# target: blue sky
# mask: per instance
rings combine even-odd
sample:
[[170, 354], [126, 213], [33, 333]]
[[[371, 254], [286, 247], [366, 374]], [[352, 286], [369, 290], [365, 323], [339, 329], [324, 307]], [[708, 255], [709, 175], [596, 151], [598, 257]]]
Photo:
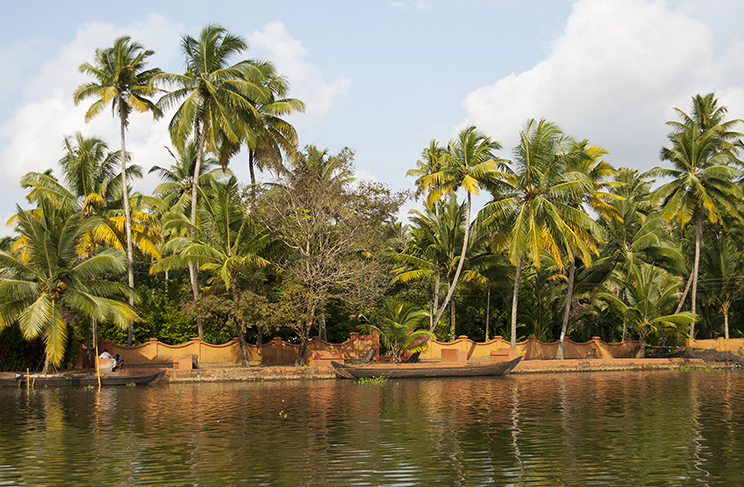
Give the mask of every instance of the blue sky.
[[[155, 52], [150, 63], [166, 71], [181, 72], [183, 67], [178, 43], [182, 34], [197, 35], [203, 24], [218, 23], [249, 40], [248, 58], [271, 59], [292, 84], [292, 95], [308, 103], [307, 114], [292, 117], [303, 145], [310, 143], [336, 151], [347, 145], [355, 150], [358, 175], [380, 181], [396, 189], [412, 188], [413, 180], [403, 177], [433, 137], [445, 143], [461, 128], [473, 124], [503, 144], [502, 157], [510, 157], [520, 129], [528, 118], [549, 118], [570, 134], [610, 150], [610, 163], [646, 170], [656, 165], [667, 131], [664, 122], [674, 117], [672, 106], [688, 109], [692, 94], [714, 91], [733, 117], [744, 117], [744, 42], [738, 34], [744, 2], [729, 0], [655, 1], [642, 0], [422, 1], [236, 1], [210, 2], [190, 0], [177, 2], [5, 2], [0, 23], [0, 61], [5, 68], [0, 83], [0, 220], [7, 221], [18, 204], [26, 203], [18, 181], [23, 173], [57, 167], [63, 137], [76, 131], [104, 137], [113, 148], [117, 145], [117, 122], [106, 112], [87, 125], [82, 118], [86, 107], [72, 105], [72, 90], [87, 79], [76, 71], [79, 63], [92, 60], [94, 48], [110, 46], [115, 37], [126, 34]], [[166, 120], [154, 122], [146, 115], [134, 115], [130, 123], [127, 143], [135, 162], [147, 169], [154, 165], [168, 166]], [[238, 155], [230, 165], [243, 181], [248, 181], [246, 156]], [[158, 182], [153, 176], [134, 183], [135, 189], [149, 194]]]

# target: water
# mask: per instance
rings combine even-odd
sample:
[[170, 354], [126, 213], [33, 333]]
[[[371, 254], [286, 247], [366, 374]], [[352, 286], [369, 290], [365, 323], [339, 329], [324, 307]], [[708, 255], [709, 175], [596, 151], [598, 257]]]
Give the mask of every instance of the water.
[[640, 372], [549, 375], [514, 375], [495, 379], [399, 380], [380, 385], [362, 385], [349, 381], [177, 384], [108, 388], [101, 391], [73, 389], [0, 390], [0, 485], [325, 485], [608, 485], [744, 485], [744, 372], [658, 371]]

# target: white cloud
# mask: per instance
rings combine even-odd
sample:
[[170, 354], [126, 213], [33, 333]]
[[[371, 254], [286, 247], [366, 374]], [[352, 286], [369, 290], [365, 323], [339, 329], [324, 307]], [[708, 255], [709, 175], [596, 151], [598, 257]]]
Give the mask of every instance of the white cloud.
[[[432, 7], [432, 3], [419, 0], [412, 3], [412, 8], [418, 12], [423, 12], [427, 11]], [[391, 2], [390, 7], [405, 11], [408, 10], [409, 6], [408, 4], [400, 2]]]
[[320, 120], [331, 111], [339, 99], [346, 96], [351, 85], [351, 80], [339, 74], [332, 82], [326, 81], [321, 69], [306, 60], [306, 51], [302, 43], [293, 38], [287, 31], [283, 23], [277, 21], [267, 24], [262, 31], [257, 31], [249, 36], [249, 42], [252, 48], [268, 52], [279, 73], [285, 76], [291, 84], [292, 90], [290, 96], [300, 99], [306, 104], [306, 114], [296, 116], [299, 122], [303, 124], [310, 124]]
[[[95, 48], [110, 46], [116, 37], [127, 34], [146, 48], [155, 50], [156, 54], [151, 58], [152, 66], [167, 66], [176, 64], [175, 58], [178, 54], [179, 26], [154, 15], [131, 25], [118, 27], [107, 23], [92, 23], [80, 28], [74, 41], [61, 47], [55, 56], [47, 60], [37, 72], [26, 78], [25, 94], [22, 98], [31, 100], [17, 107], [12, 117], [0, 127], [0, 175], [6, 183], [0, 201], [1, 208], [14, 208], [16, 203], [24, 203], [25, 191], [18, 185], [19, 177], [30, 171], [43, 171], [51, 167], [59, 175], [57, 163], [62, 154], [61, 146], [64, 137], [79, 131], [86, 135], [102, 136], [114, 151], [119, 145], [119, 127], [108, 109], [90, 123], [84, 123], [84, 113], [91, 102], [87, 101], [78, 106], [73, 105], [72, 93], [79, 84], [86, 81], [86, 77], [77, 71], [81, 62], [92, 61]], [[133, 154], [133, 162], [142, 166], [145, 172], [154, 164], [165, 165], [171, 164], [162, 145], [168, 144], [167, 121], [153, 122], [150, 114], [132, 114], [127, 135], [127, 151]], [[147, 193], [159, 182], [153, 177], [133, 183], [134, 189]], [[11, 231], [0, 226], [0, 235]]]
[[414, 3], [414, 8], [419, 12], [423, 12], [427, 11], [431, 8], [432, 4], [427, 2], [422, 1], [418, 1]]
[[[589, 138], [591, 143], [602, 145], [611, 151], [611, 160], [617, 165], [648, 168], [657, 164], [659, 150], [664, 143], [667, 130], [663, 123], [673, 117], [672, 106], [688, 109], [691, 95], [726, 87], [721, 70], [716, 69], [712, 53], [713, 35], [707, 25], [690, 17], [688, 11], [670, 9], [664, 2], [639, 0], [579, 0], [575, 5], [562, 36], [556, 40], [547, 58], [526, 72], [510, 75], [468, 94], [463, 104], [468, 114], [462, 125], [475, 125], [510, 148], [516, 145], [518, 132], [528, 118], [549, 118], [578, 138]], [[732, 63], [727, 68], [730, 73], [741, 73], [741, 67]], [[738, 52], [744, 48], [737, 44], [730, 48]]]

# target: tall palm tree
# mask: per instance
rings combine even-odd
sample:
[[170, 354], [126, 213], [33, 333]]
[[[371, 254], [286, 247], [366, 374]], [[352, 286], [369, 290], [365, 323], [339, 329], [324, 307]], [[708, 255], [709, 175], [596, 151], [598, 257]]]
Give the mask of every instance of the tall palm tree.
[[416, 187], [415, 197], [417, 198], [422, 195], [428, 189], [426, 196], [428, 197], [430, 190], [427, 186], [424, 178], [432, 175], [438, 172], [442, 169], [442, 156], [447, 149], [442, 147], [437, 140], [432, 139], [428, 147], [424, 148], [422, 152], [421, 157], [417, 162], [417, 167], [407, 171], [406, 176], [416, 177], [415, 183]]
[[[593, 184], [591, 190], [574, 196], [574, 205], [580, 210], [585, 210], [585, 206], [597, 213], [604, 219], [619, 219], [620, 215], [611, 202], [622, 197], [605, 190], [617, 183], [607, 180], [617, 174], [616, 170], [602, 158], [610, 152], [600, 146], [589, 146], [587, 139], [579, 142], [566, 140], [567, 150], [559, 155], [566, 167], [565, 177], [572, 173], [577, 178], [585, 178]], [[556, 359], [563, 359], [564, 343], [567, 331], [573, 299], [576, 266], [574, 249], [569, 247], [566, 251], [569, 261], [567, 291], [558, 349], [556, 353]], [[596, 240], [600, 235], [588, 234]]]
[[[128, 281], [130, 288], [134, 289], [132, 227], [127, 178], [125, 132], [130, 113], [134, 110], [141, 112], [151, 111], [156, 119], [162, 115], [160, 109], [149, 99], [155, 92], [152, 82], [160, 69], [145, 69], [147, 60], [154, 52], [146, 49], [126, 36], [115, 39], [113, 47], [96, 50], [94, 62], [81, 64], [79, 70], [94, 77], [95, 81], [82, 84], [75, 91], [73, 97], [76, 105], [88, 98], [96, 99], [85, 114], [86, 122], [97, 116], [110, 102], [114, 113], [118, 112], [120, 123], [121, 155], [121, 181], [124, 210], [126, 241], [126, 251], [128, 262]], [[129, 324], [127, 345], [131, 346], [133, 332], [132, 323]]]
[[[184, 34], [181, 40], [181, 50], [185, 57], [186, 70], [184, 74], [161, 74], [157, 79], [175, 88], [159, 100], [158, 104], [163, 110], [177, 105], [177, 109], [169, 124], [170, 137], [180, 152], [192, 138], [197, 144], [196, 160], [193, 169], [193, 181], [198, 180], [205, 151], [218, 155], [225, 140], [236, 146], [245, 136], [245, 123], [237, 116], [260, 118], [251, 101], [266, 99], [264, 88], [252, 80], [260, 79], [259, 69], [253, 61], [245, 60], [230, 65], [231, 58], [248, 49], [248, 43], [241, 37], [231, 33], [219, 25], [209, 24], [202, 29], [198, 39]], [[194, 301], [198, 302], [199, 295], [198, 270], [194, 265], [188, 264]], [[191, 206], [191, 225], [195, 229], [197, 225], [197, 209], [198, 185], [192, 185]], [[197, 311], [197, 323], [201, 326], [201, 314]]]
[[[426, 185], [423, 179], [441, 170], [442, 166], [442, 162], [441, 157], [445, 150], [436, 139], [432, 139], [428, 147], [424, 148], [422, 152], [421, 157], [417, 162], [417, 168], [408, 170], [405, 177], [411, 176], [415, 177], [416, 191], [414, 195], [416, 199], [422, 195], [425, 190]], [[436, 325], [434, 323], [434, 312], [439, 309], [439, 304], [441, 280], [441, 275], [437, 272], [434, 278], [434, 298], [432, 311], [430, 314], [430, 331], [433, 331]], [[439, 202], [435, 202], [433, 206], [435, 217], [439, 219]], [[428, 199], [429, 194], [425, 195]]]
[[99, 224], [98, 217], [85, 218], [79, 213], [67, 215], [48, 201], [42, 201], [37, 212], [18, 210], [16, 230], [26, 239], [25, 251], [22, 257], [0, 250], [0, 268], [5, 270], [0, 281], [0, 330], [17, 321], [25, 338], [30, 339], [41, 335], [45, 341], [47, 358], [45, 372], [49, 365], [58, 366], [63, 358], [67, 334], [67, 326], [63, 316], [63, 311], [77, 311], [97, 320], [110, 320], [123, 328], [137, 316], [133, 308], [115, 297], [125, 298], [132, 294], [131, 289], [107, 279], [125, 271], [125, 267], [116, 253], [104, 252], [84, 260], [78, 257], [76, 249], [86, 233]]
[[557, 155], [563, 134], [557, 125], [545, 120], [537, 121], [531, 118], [520, 133], [521, 143], [515, 150], [516, 173], [502, 173], [501, 178], [502, 187], [491, 191], [494, 199], [481, 210], [479, 223], [486, 226], [509, 225], [509, 256], [512, 264], [516, 266], [515, 281], [512, 303], [511, 334], [511, 347], [516, 348], [517, 311], [519, 286], [524, 260], [531, 256], [533, 266], [540, 269], [543, 251], [561, 268], [565, 267], [562, 255], [569, 248], [588, 266], [597, 250], [592, 235], [600, 233], [596, 222], [574, 204], [575, 200], [594, 190], [594, 183], [582, 174], [567, 170], [566, 166]]
[[470, 233], [470, 221], [472, 206], [472, 194], [479, 194], [479, 189], [488, 181], [496, 177], [504, 162], [495, 156], [494, 151], [500, 149], [502, 145], [477, 131], [476, 127], [472, 126], [461, 131], [458, 136], [449, 142], [447, 150], [442, 156], [442, 166], [440, 170], [422, 179], [422, 186], [429, 191], [428, 204], [432, 205], [442, 197], [453, 194], [460, 189], [466, 191], [467, 199], [466, 222], [462, 250], [459, 263], [449, 290], [434, 320], [435, 325], [440, 320], [455, 291], [464, 264]]
[[[739, 161], [736, 157], [736, 148], [728, 138], [726, 126], [718, 118], [711, 118], [720, 123], [705, 129], [694, 119], [677, 110], [684, 123], [672, 121], [667, 123], [675, 129], [669, 136], [672, 146], [661, 149], [661, 160], [672, 163], [673, 169], [655, 168], [654, 174], [674, 178], [656, 190], [655, 197], [662, 205], [662, 215], [668, 220], [675, 220], [682, 227], [690, 221], [695, 227], [695, 250], [692, 273], [691, 310], [695, 315], [700, 257], [704, 220], [714, 223], [723, 222], [722, 216], [726, 213], [739, 219], [738, 202], [744, 193], [734, 180], [742, 173], [731, 165]], [[691, 323], [690, 336], [694, 338], [695, 324]]]
[[703, 275], [703, 281], [709, 292], [711, 303], [718, 306], [723, 315], [724, 327], [724, 338], [729, 340], [729, 313], [734, 300], [741, 295], [742, 289], [740, 285], [741, 275], [741, 265], [742, 253], [738, 252], [734, 243], [720, 234], [710, 244], [706, 245], [701, 256], [701, 268]]
[[304, 113], [306, 104], [297, 99], [287, 97], [289, 90], [289, 83], [285, 77], [277, 75], [273, 64], [267, 61], [255, 62], [256, 69], [247, 73], [257, 79], [248, 80], [263, 88], [264, 99], [251, 100], [254, 110], [238, 114], [240, 122], [244, 124], [244, 139], [235, 144], [225, 139], [220, 150], [220, 158], [224, 165], [229, 158], [240, 150], [241, 143], [245, 143], [248, 149], [249, 161], [249, 170], [252, 187], [256, 186], [255, 168], [262, 170], [269, 168], [280, 171], [284, 154], [291, 154], [297, 149], [298, 137], [296, 130], [284, 117], [297, 112]]

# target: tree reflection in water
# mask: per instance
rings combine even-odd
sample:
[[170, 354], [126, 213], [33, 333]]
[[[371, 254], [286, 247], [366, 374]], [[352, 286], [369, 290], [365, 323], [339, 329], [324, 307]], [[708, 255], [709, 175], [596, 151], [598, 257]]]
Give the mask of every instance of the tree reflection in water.
[[171, 384], [142, 387], [105, 388], [101, 390], [65, 389], [0, 390], [0, 484], [104, 485], [259, 484], [323, 485], [414, 485], [553, 484], [636, 485], [647, 483], [676, 484], [744, 485], [740, 465], [744, 463], [744, 374], [735, 372], [663, 371], [656, 372], [547, 375], [516, 375], [500, 378], [389, 381], [380, 385], [363, 385], [350, 381]]

